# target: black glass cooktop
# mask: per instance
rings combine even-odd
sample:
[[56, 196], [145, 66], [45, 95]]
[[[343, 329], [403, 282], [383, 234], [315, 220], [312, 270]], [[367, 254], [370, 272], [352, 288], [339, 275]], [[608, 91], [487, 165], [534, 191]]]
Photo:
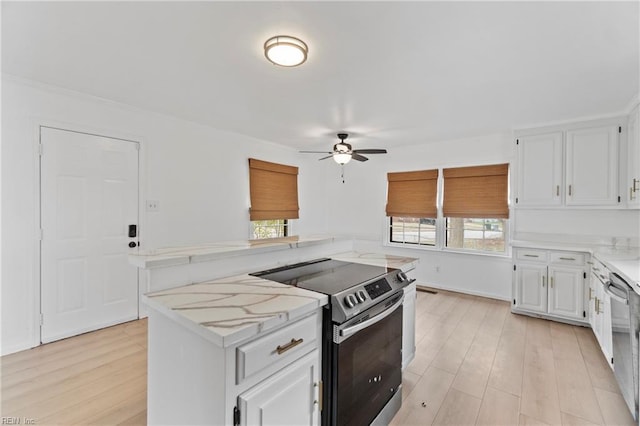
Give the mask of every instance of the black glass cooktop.
[[388, 268], [341, 261], [325, 258], [296, 264], [250, 274], [257, 277], [314, 291], [329, 295], [335, 295], [351, 287], [384, 275], [388, 272]]

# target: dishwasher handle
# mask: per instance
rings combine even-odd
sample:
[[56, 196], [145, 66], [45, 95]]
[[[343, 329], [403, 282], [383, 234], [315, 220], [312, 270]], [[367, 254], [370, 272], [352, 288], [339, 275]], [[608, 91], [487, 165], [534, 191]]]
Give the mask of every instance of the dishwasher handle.
[[609, 279], [604, 284], [605, 288], [605, 292], [612, 298], [625, 305], [629, 305], [629, 292], [630, 288], [623, 279], [614, 273], [610, 273]]

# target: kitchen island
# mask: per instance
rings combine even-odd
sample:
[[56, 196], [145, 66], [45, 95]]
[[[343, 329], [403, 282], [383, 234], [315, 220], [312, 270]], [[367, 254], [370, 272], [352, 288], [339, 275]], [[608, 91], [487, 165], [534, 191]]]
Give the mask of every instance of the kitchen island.
[[[143, 298], [149, 312], [148, 385], [148, 424], [254, 424], [264, 422], [279, 424], [319, 424], [321, 397], [321, 309], [328, 302], [325, 295], [243, 274], [225, 277], [148, 293]], [[331, 257], [338, 260], [409, 270], [414, 269], [416, 259], [370, 253], [344, 251]], [[413, 333], [415, 290], [414, 284], [412, 297], [406, 297], [405, 303], [410, 303], [403, 319], [408, 348], [405, 352], [409, 361], [415, 351]]]

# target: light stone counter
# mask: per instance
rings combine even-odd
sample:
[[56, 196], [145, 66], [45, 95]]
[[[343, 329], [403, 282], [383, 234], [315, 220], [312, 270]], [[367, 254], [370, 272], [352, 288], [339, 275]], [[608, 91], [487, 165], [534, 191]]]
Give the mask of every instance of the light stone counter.
[[133, 265], [143, 269], [148, 269], [189, 264], [210, 261], [230, 257], [300, 248], [329, 243], [341, 239], [334, 236], [321, 235], [317, 236], [294, 237], [260, 241], [252, 241], [248, 240], [212, 243], [189, 246], [171, 247], [129, 253], [129, 262]]
[[146, 304], [206, 339], [221, 347], [227, 347], [260, 333], [309, 314], [328, 303], [328, 299], [326, 295], [270, 281], [244, 274], [237, 276], [209, 281], [146, 294], [143, 298]]
[[352, 262], [384, 267], [400, 269], [406, 272], [415, 268], [419, 259], [417, 258], [398, 256], [379, 253], [361, 252], [351, 251], [353, 252], [345, 252], [329, 256], [330, 258], [341, 261]]

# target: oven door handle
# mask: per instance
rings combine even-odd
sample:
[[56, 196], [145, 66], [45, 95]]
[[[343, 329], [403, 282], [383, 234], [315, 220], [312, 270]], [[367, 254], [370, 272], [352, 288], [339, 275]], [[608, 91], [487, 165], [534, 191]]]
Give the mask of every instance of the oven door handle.
[[402, 305], [405, 296], [402, 296], [392, 305], [384, 311], [377, 315], [367, 320], [350, 327], [340, 330], [339, 331], [340, 341], [344, 340], [354, 334], [361, 330], [374, 324], [384, 319], [390, 315]]
[[609, 280], [608, 279], [604, 285], [604, 289], [607, 294], [612, 298], [623, 304], [628, 305], [629, 303], [628, 297], [625, 297], [620, 295], [613, 291], [612, 287], [620, 291], [625, 292], [625, 289], [623, 289], [617, 286], [613, 281]]

